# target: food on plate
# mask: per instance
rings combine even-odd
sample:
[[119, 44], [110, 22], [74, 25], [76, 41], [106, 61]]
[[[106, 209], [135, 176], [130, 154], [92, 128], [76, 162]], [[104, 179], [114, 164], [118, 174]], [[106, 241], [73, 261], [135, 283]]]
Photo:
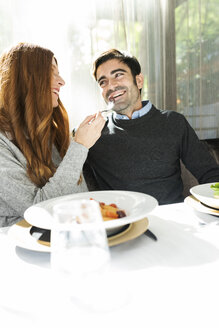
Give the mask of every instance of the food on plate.
[[[101, 213], [104, 221], [106, 221], [121, 218], [126, 216], [126, 214], [124, 210], [118, 208], [118, 206], [116, 204], [112, 203], [108, 205], [107, 205], [103, 202], [98, 202], [100, 207]], [[93, 200], [93, 198], [89, 198], [92, 200]]]
[[219, 183], [215, 183], [214, 186], [212, 183], [211, 187], [214, 191], [214, 196], [215, 198], [219, 198]]

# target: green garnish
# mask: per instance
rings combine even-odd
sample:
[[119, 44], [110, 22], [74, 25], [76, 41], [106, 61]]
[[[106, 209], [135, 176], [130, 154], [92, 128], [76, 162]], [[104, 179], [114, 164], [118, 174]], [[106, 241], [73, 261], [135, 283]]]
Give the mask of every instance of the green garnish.
[[211, 187], [214, 191], [214, 197], [219, 198], [219, 183], [215, 183], [214, 185], [211, 185]]
[[211, 185], [211, 188], [215, 191], [219, 191], [219, 183], [215, 183], [214, 185]]

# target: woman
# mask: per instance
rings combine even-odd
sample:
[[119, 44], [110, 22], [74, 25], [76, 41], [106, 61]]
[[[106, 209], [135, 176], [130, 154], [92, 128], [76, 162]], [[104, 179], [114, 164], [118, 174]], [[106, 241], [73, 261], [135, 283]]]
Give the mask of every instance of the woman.
[[[88, 116], [80, 125], [75, 135], [74, 140], [70, 137], [68, 117], [65, 109], [59, 98], [59, 90], [65, 83], [59, 74], [57, 62], [52, 52], [36, 45], [21, 43], [2, 55], [0, 59], [0, 181], [0, 226], [8, 226], [22, 219], [26, 209], [33, 204], [52, 198], [69, 194], [87, 191], [87, 187], [82, 175], [82, 168], [88, 153], [88, 149], [93, 146], [99, 137], [105, 122], [101, 114]], [[92, 124], [88, 123], [92, 120]]]

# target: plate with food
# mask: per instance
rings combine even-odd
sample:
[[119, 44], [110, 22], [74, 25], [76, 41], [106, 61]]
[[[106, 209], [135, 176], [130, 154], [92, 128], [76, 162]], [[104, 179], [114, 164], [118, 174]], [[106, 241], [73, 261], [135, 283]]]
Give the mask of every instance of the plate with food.
[[47, 200], [31, 206], [24, 212], [24, 217], [27, 222], [33, 226], [51, 230], [54, 224], [53, 211], [53, 207], [57, 204], [71, 200], [87, 199], [86, 200], [92, 199], [99, 202], [100, 207], [103, 218], [105, 228], [108, 229], [123, 226], [139, 220], [143, 218], [155, 208], [158, 204], [157, 200], [152, 196], [142, 193], [129, 191], [111, 190], [107, 190], [105, 191], [97, 191], [73, 194]]
[[[21, 221], [11, 226], [8, 232], [8, 235], [11, 240], [16, 246], [33, 251], [42, 252], [51, 252], [50, 241], [50, 230], [46, 230], [32, 226], [25, 220], [21, 220]], [[117, 233], [113, 235], [108, 237], [108, 244], [110, 247], [118, 245], [127, 242], [136, 238], [143, 234], [148, 228], [149, 222], [146, 217], [142, 219], [124, 226], [123, 227], [122, 232], [121, 230]]]
[[191, 194], [203, 204], [208, 206], [214, 209], [219, 209], [219, 182], [216, 182], [212, 183], [202, 184], [192, 187], [190, 190]]
[[211, 215], [218, 216], [219, 218], [219, 209], [213, 208], [208, 206], [203, 203], [202, 203], [192, 195], [188, 196], [184, 199], [185, 204], [186, 204], [191, 207], [195, 210], [202, 213], [206, 213]]

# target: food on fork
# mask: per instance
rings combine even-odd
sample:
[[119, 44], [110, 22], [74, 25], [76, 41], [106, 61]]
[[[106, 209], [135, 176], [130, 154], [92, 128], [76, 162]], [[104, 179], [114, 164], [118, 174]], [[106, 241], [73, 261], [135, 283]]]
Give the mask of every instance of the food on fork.
[[211, 185], [211, 187], [214, 191], [214, 197], [219, 199], [219, 183], [215, 183], [214, 185]]
[[[106, 221], [121, 218], [126, 216], [126, 214], [124, 210], [117, 208], [119, 207], [115, 204], [114, 203], [107, 205], [103, 202], [98, 202], [100, 207], [101, 213], [104, 221]], [[93, 200], [93, 198], [89, 198], [92, 200]]]

